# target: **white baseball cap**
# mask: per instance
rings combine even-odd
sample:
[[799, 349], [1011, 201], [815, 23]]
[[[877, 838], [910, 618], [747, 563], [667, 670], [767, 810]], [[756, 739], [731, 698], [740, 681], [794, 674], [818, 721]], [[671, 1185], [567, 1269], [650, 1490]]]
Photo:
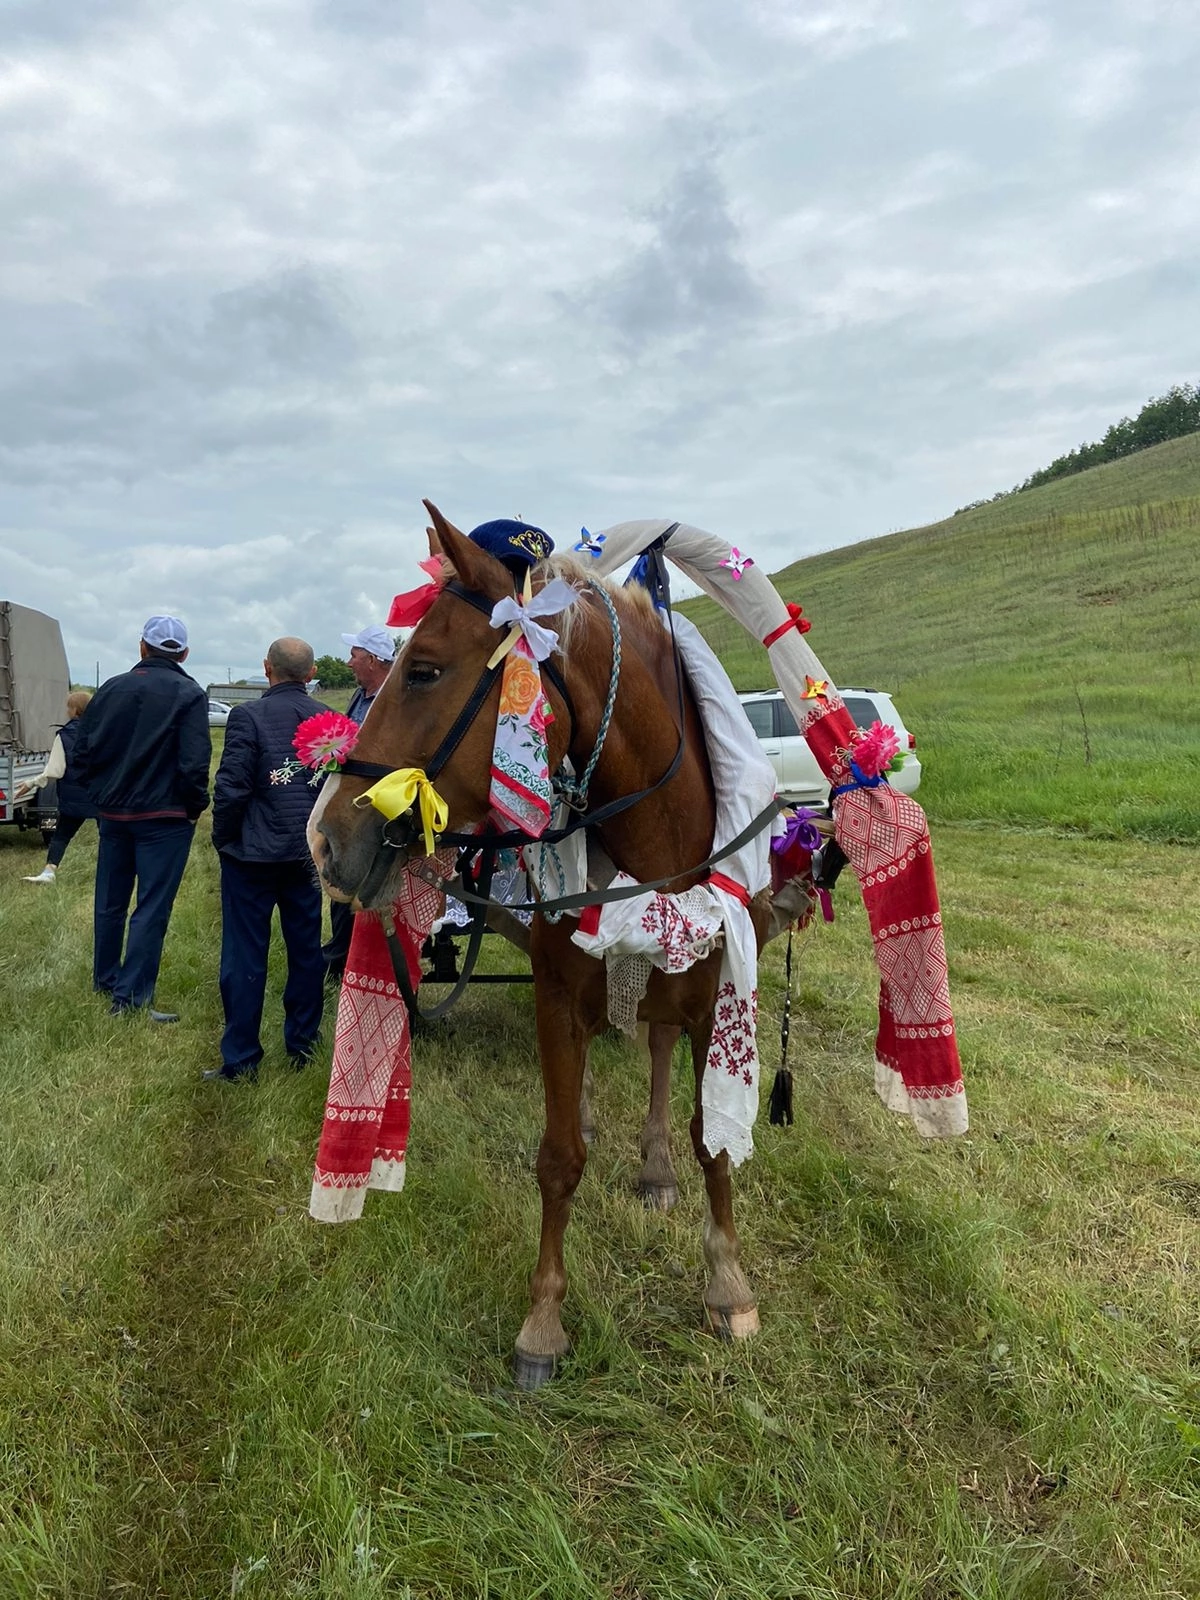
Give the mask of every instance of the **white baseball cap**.
[[343, 633], [339, 636], [348, 647], [358, 647], [382, 661], [392, 662], [395, 656], [395, 647], [393, 637], [382, 625], [370, 625], [355, 633]]
[[185, 624], [178, 618], [167, 615], [154, 615], [149, 618], [143, 628], [141, 637], [144, 642], [154, 648], [168, 654], [181, 655], [188, 647], [188, 632]]

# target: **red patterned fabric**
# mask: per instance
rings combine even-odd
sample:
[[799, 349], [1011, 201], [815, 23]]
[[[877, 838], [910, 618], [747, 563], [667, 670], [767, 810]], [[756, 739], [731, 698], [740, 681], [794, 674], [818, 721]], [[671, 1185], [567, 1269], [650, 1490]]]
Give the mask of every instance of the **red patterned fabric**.
[[[881, 977], [876, 1083], [882, 1097], [893, 1109], [909, 1111], [919, 1131], [934, 1136], [966, 1129], [966, 1101], [949, 993], [947, 959], [927, 821], [922, 807], [884, 782], [876, 787], [852, 787], [834, 799], [835, 836], [859, 879]], [[835, 786], [851, 780], [846, 753], [856, 729], [844, 707], [831, 708], [819, 703], [804, 732], [823, 770]]]
[[[339, 999], [331, 1075], [310, 1200], [310, 1214], [318, 1221], [341, 1222], [360, 1217], [368, 1187], [396, 1191], [403, 1187], [410, 1121], [411, 1043], [407, 1009], [396, 982], [384, 927], [379, 915], [364, 913], [356, 916]], [[415, 988], [420, 976], [419, 951], [444, 903], [442, 892], [409, 873], [393, 906], [394, 926], [407, 954], [410, 978]], [[453, 870], [454, 851], [444, 851], [436, 859], [443, 874]]]

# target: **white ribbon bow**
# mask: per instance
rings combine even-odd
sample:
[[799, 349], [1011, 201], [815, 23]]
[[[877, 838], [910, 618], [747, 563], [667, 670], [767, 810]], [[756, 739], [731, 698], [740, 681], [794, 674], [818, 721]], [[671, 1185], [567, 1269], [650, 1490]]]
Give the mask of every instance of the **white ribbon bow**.
[[548, 657], [558, 645], [558, 633], [536, 622], [534, 617], [558, 614], [575, 603], [579, 596], [578, 590], [564, 580], [555, 578], [536, 595], [530, 596], [528, 578], [526, 582], [526, 595], [523, 600], [511, 595], [497, 602], [492, 611], [490, 621], [494, 628], [510, 627], [509, 635], [493, 655], [488, 665], [493, 665], [523, 636], [534, 660], [540, 663]]

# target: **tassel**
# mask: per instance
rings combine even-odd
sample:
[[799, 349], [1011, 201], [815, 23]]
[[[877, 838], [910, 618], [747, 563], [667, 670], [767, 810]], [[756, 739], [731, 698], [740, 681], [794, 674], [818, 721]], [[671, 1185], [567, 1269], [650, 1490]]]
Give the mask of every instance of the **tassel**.
[[793, 1125], [793, 1085], [792, 1072], [782, 1065], [776, 1073], [770, 1097], [769, 1108], [769, 1120], [772, 1125]]
[[775, 1076], [769, 1103], [769, 1124], [791, 1126], [793, 1122], [793, 1086], [792, 1075], [787, 1065], [792, 987], [792, 929], [789, 925], [785, 962], [785, 998], [781, 1023], [780, 1064]]

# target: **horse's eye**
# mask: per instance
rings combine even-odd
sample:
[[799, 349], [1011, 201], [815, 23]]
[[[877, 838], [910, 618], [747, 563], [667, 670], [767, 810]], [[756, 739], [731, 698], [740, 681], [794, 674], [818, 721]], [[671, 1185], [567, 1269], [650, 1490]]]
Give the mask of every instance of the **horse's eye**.
[[419, 687], [428, 686], [436, 682], [441, 675], [442, 668], [428, 662], [414, 662], [408, 667], [407, 680], [409, 687]]

